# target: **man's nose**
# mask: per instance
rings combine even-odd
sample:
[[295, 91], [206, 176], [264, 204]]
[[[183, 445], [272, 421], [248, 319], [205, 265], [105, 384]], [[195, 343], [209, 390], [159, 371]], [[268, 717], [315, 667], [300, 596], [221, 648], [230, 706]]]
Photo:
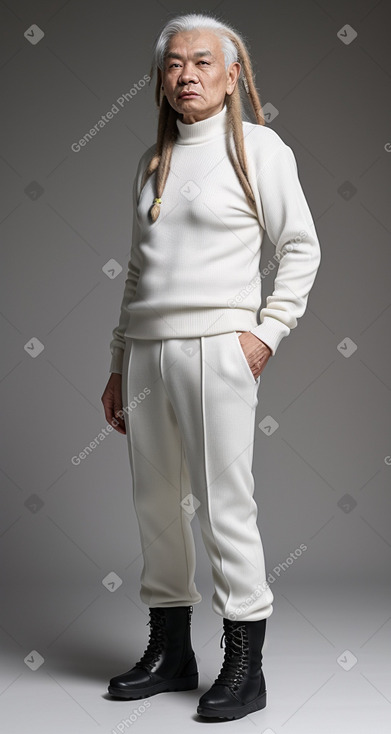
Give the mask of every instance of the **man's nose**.
[[188, 65], [185, 64], [180, 75], [179, 76], [179, 83], [188, 83], [190, 80], [193, 81], [196, 79], [196, 73], [192, 67]]

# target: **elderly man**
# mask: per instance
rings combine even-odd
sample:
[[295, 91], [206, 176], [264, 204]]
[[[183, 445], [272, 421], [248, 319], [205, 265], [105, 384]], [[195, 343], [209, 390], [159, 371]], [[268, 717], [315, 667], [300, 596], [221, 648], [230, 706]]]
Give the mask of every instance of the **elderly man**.
[[[195, 545], [190, 524], [196, 511], [215, 582], [212, 609], [223, 619], [225, 650], [223, 666], [212, 687], [201, 696], [197, 712], [204, 717], [239, 718], [266, 706], [266, 688], [262, 665], [266, 620], [273, 612], [273, 595], [266, 578], [263, 548], [258, 527], [252, 468], [255, 415], [262, 372], [281, 341], [303, 316], [320, 261], [320, 248], [312, 217], [299, 181], [294, 154], [275, 131], [265, 126], [247, 49], [237, 31], [208, 15], [189, 14], [169, 20], [155, 42], [154, 61], [157, 71], [156, 98], [159, 110], [157, 143], [146, 149], [139, 162], [133, 186], [133, 227], [130, 257], [119, 323], [113, 332], [111, 375], [102, 397], [107, 420], [127, 437], [134, 499], [144, 559], [140, 596], [150, 611], [150, 641], [141, 659], [132, 669], [111, 679], [108, 692], [116, 698], [135, 699], [165, 691], [186, 690], [198, 687], [198, 670], [190, 636], [191, 613], [202, 598], [195, 585]], [[256, 321], [261, 299], [260, 256], [264, 230], [275, 247], [276, 274], [273, 291]], [[247, 99], [256, 122], [243, 121], [242, 97]]]

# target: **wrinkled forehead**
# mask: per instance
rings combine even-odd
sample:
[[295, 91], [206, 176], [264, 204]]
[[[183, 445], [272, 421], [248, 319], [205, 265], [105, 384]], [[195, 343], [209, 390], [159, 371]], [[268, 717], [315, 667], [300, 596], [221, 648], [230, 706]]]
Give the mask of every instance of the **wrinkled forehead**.
[[199, 58], [202, 56], [207, 56], [212, 57], [222, 53], [221, 40], [216, 33], [210, 30], [195, 30], [177, 33], [169, 39], [166, 47], [165, 58], [182, 58], [184, 54], [194, 58]]

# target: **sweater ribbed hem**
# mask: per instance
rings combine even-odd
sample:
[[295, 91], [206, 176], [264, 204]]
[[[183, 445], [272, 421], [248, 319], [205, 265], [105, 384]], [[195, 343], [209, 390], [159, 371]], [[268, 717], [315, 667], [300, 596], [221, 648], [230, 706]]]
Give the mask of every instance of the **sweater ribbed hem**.
[[[170, 316], [170, 324], [167, 323], [164, 329], [161, 321], [138, 317], [131, 322], [125, 332], [125, 338], [154, 339], [177, 338], [182, 339], [213, 335], [235, 330], [240, 331], [250, 331], [268, 346], [274, 356], [282, 339], [290, 333], [290, 328], [276, 319], [269, 317], [265, 317], [262, 323], [257, 326], [256, 313], [247, 309], [234, 308], [236, 309], [207, 309]], [[112, 352], [111, 362], [109, 372], [122, 374], [124, 349], [116, 347]]]
[[164, 318], [160, 318], [150, 312], [143, 314], [130, 311], [128, 324], [124, 336], [142, 339], [193, 338], [204, 336], [208, 336], [235, 330], [242, 330], [249, 331], [257, 325], [256, 310], [237, 308], [204, 308], [184, 310], [177, 312], [164, 311]]

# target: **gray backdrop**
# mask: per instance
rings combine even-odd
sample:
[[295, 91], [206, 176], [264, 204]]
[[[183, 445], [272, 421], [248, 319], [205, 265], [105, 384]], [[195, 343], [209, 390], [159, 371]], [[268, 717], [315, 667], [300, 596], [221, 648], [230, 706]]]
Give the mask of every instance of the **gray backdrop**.
[[[192, 521], [197, 547], [197, 584], [204, 601], [194, 608], [192, 630], [200, 672], [200, 689], [179, 694], [167, 693], [143, 701], [118, 702], [105, 695], [108, 679], [135, 664], [148, 640], [148, 610], [140, 601], [141, 546], [132, 501], [126, 438], [112, 431], [79, 465], [71, 462], [107, 425], [100, 399], [109, 376], [111, 330], [117, 325], [130, 244], [132, 184], [137, 161], [156, 136], [157, 115], [153, 84], [136, 87], [150, 69], [151, 44], [162, 23], [176, 12], [215, 11], [242, 32], [249, 42], [261, 103], [272, 113], [268, 122], [295, 151], [299, 173], [318, 231], [323, 257], [304, 317], [267, 364], [258, 398], [254, 467], [260, 526], [275, 603], [267, 628], [263, 665], [269, 692], [268, 708], [232, 725], [242, 731], [311, 732], [389, 732], [391, 692], [387, 652], [390, 638], [390, 347], [390, 167], [391, 163], [389, 5], [385, 0], [199, 3], [102, 1], [34, 2], [8, 0], [0, 4], [1, 143], [2, 337], [1, 394], [3, 420], [1, 542], [2, 571], [0, 709], [4, 732], [121, 732], [133, 725], [141, 732], [200, 723], [195, 711], [199, 696], [212, 684], [223, 660], [221, 619], [211, 611], [212, 577], [196, 518]], [[83, 148], [71, 149], [115, 104], [118, 110]], [[269, 436], [258, 426], [270, 415], [279, 425]], [[273, 273], [263, 279], [263, 299], [273, 290]], [[274, 250], [265, 238], [262, 263], [267, 263]]]

